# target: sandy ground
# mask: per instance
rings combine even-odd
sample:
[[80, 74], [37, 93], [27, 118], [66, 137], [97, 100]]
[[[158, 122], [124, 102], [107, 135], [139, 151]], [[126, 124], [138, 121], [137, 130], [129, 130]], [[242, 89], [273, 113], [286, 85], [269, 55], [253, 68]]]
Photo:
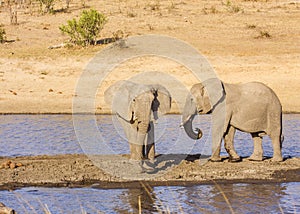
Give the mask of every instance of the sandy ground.
[[[173, 162], [173, 166], [169, 166], [161, 169], [158, 165], [151, 170], [143, 170], [143, 172], [138, 172], [137, 168], [126, 168], [128, 174], [135, 175], [140, 177], [135, 177], [125, 178], [125, 176], [120, 177], [102, 168], [96, 167], [97, 163], [92, 161], [84, 155], [58, 155], [56, 156], [17, 157], [15, 158], [0, 158], [1, 166], [5, 166], [5, 163], [15, 164], [20, 166], [8, 167], [1, 167], [0, 171], [1, 175], [0, 180], [0, 189], [7, 189], [28, 186], [74, 186], [101, 185], [102, 188], [108, 188], [123, 187], [133, 185], [133, 181], [137, 182], [142, 181], [151, 183], [153, 185], [165, 185], [202, 184], [216, 182], [224, 182], [226, 177], [226, 182], [283, 182], [300, 181], [300, 158], [289, 158], [282, 162], [276, 163], [266, 159], [260, 162], [251, 162], [245, 158], [240, 163], [230, 163], [224, 156], [224, 161], [219, 163], [207, 162], [200, 165], [199, 155], [190, 155], [181, 161]], [[123, 160], [118, 162], [116, 158], [122, 156], [100, 156], [101, 160], [108, 163], [111, 167], [115, 167], [117, 162], [121, 167]], [[159, 163], [165, 165], [175, 156], [165, 155], [160, 156], [165, 156], [164, 160]]]
[[[270, 86], [277, 94], [281, 100], [284, 112], [300, 112], [300, 27], [299, 23], [300, 15], [300, 2], [283, 0], [257, 1], [244, 1], [240, 0], [222, 1], [175, 0], [171, 1], [137, 1], [133, 0], [119, 1], [102, 1], [90, 0], [85, 2], [86, 8], [92, 7], [104, 13], [109, 19], [99, 38], [111, 38], [114, 32], [123, 31], [124, 35], [131, 36], [150, 34], [162, 34], [177, 38], [189, 43], [202, 53], [209, 61], [220, 79], [226, 82], [235, 83], [253, 81], [261, 81]], [[72, 99], [76, 95], [75, 90], [77, 81], [85, 67], [97, 52], [107, 45], [101, 45], [85, 48], [76, 47], [72, 48], [48, 49], [50, 45], [58, 45], [68, 40], [67, 36], [61, 34], [58, 27], [70, 19], [78, 16], [83, 9], [81, 2], [73, 0], [68, 11], [42, 15], [38, 11], [37, 6], [21, 6], [17, 9], [18, 13], [18, 25], [10, 25], [9, 12], [5, 6], [0, 7], [0, 22], [6, 31], [8, 43], [0, 44], [0, 113], [72, 113]], [[168, 60], [152, 57], [128, 61], [117, 67], [98, 90], [95, 108], [97, 113], [110, 112], [103, 100], [103, 91], [111, 84], [118, 80], [131, 77], [144, 70], [150, 70], [168, 72], [184, 83], [188, 88], [197, 81], [183, 66]], [[65, 7], [64, 1], [59, 1], [54, 8], [58, 10]], [[178, 111], [173, 107], [173, 112]]]

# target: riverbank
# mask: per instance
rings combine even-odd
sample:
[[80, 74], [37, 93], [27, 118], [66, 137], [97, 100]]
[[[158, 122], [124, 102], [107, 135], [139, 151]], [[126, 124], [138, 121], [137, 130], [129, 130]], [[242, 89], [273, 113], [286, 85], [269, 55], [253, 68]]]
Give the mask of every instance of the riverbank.
[[[0, 189], [10, 189], [28, 186], [67, 187], [75, 187], [92, 185], [101, 188], [122, 188], [139, 185], [142, 185], [142, 182], [146, 182], [152, 185], [181, 185], [206, 184], [228, 182], [234, 183], [237, 182], [253, 183], [266, 182], [300, 182], [300, 157], [288, 158], [282, 162], [276, 163], [266, 159], [260, 162], [251, 162], [245, 158], [240, 163], [229, 163], [225, 156], [223, 162], [216, 163], [210, 162], [200, 165], [199, 155], [190, 155], [173, 165], [173, 168], [166, 168], [155, 175], [149, 171], [143, 172], [134, 172], [138, 174], [149, 174], [142, 179], [126, 179], [123, 177], [117, 177], [110, 172], [99, 168], [85, 155], [63, 155], [45, 156], [35, 156], [8, 158], [0, 157], [0, 163], [13, 163], [14, 165], [10, 167], [2, 167], [6, 164], [1, 165]], [[111, 163], [111, 156], [100, 156], [101, 161], [107, 162]], [[126, 155], [113, 155], [114, 158], [122, 157], [126, 159]], [[165, 155], [164, 160], [170, 160], [172, 156]]]
[[[85, 2], [85, 8], [81, 6], [81, 1], [72, 1], [68, 10], [59, 10], [64, 6], [62, 2], [55, 4], [55, 14], [40, 14], [36, 11], [27, 12], [29, 8], [18, 6], [18, 25], [10, 25], [9, 11], [5, 6], [0, 7], [0, 23], [5, 30], [8, 42], [0, 44], [0, 113], [72, 113], [72, 100], [76, 95], [75, 88], [83, 70], [97, 52], [103, 49], [107, 45], [102, 45], [85, 48], [76, 47], [68, 48], [49, 49], [48, 47], [66, 42], [68, 38], [59, 31], [59, 26], [66, 23], [66, 21], [79, 15], [83, 9], [94, 8], [105, 14], [109, 20], [101, 33], [100, 38], [110, 38], [116, 32], [122, 32], [126, 36], [133, 36], [149, 34], [161, 34], [173, 37], [187, 42], [201, 52], [209, 61], [219, 78], [225, 82], [234, 83], [257, 81], [265, 83], [275, 91], [282, 103], [284, 112], [300, 112], [300, 62], [300, 24], [299, 1], [247, 1], [237, 0], [224, 2], [220, 1], [195, 1], [191, 0], [181, 1], [138, 1], [133, 0], [123, 1], [108, 1], [104, 5], [95, 0]], [[95, 113], [107, 113], [111, 111], [103, 99], [103, 92], [110, 85], [119, 80], [131, 77], [143, 71], [161, 71], [171, 75], [179, 80], [188, 88], [197, 81], [193, 75], [180, 64], [157, 57], [145, 57], [127, 61], [113, 70], [95, 95]], [[179, 112], [175, 104], [171, 113]]]

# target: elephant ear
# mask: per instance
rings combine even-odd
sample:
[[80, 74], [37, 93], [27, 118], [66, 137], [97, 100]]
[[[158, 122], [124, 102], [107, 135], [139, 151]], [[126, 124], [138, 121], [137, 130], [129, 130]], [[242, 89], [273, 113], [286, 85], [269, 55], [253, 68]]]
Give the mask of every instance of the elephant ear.
[[[215, 107], [219, 102], [221, 102], [224, 97], [225, 93], [223, 86], [223, 83], [217, 78], [212, 78], [207, 80], [202, 83], [204, 87], [204, 96], [207, 97], [210, 103], [211, 109]], [[206, 102], [208, 102], [207, 99]]]
[[154, 100], [153, 100], [151, 108], [153, 112], [154, 118], [155, 120], [158, 119], [158, 114], [162, 115], [167, 113], [169, 112], [171, 108], [171, 104], [172, 100], [171, 96], [169, 92], [164, 86], [157, 84], [156, 85], [152, 85], [151, 90], [154, 96]]
[[220, 80], [216, 79], [209, 79], [201, 83], [199, 83], [193, 86], [191, 90], [192, 94], [196, 94], [194, 95], [200, 94], [201, 98], [200, 97], [201, 101], [196, 102], [201, 106], [197, 106], [201, 109], [202, 109], [202, 114], [205, 114], [211, 111], [222, 99], [224, 95], [224, 91], [223, 86]]
[[111, 106], [113, 102], [114, 97], [119, 90], [122, 85], [122, 82], [124, 81], [120, 81], [110, 86], [105, 90], [104, 95], [104, 99], [107, 104]]
[[112, 113], [117, 114], [122, 118], [127, 121], [130, 121], [131, 119], [129, 109], [131, 103], [129, 102], [132, 100], [130, 92], [130, 88], [131, 88], [133, 83], [128, 81], [123, 80], [116, 83], [108, 88], [104, 93], [104, 98], [106, 103], [111, 106]]
[[203, 103], [202, 109], [205, 114], [211, 111], [213, 107], [213, 106], [210, 99], [209, 95], [206, 88], [203, 85], [200, 90], [200, 93], [202, 97]]

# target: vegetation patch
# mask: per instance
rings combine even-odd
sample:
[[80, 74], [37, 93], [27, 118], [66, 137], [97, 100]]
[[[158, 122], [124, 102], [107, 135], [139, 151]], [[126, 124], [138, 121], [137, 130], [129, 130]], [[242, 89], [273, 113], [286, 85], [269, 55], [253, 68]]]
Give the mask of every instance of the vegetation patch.
[[254, 38], [271, 38], [271, 34], [267, 31], [266, 30], [262, 30], [258, 33], [260, 34], [256, 37]]
[[59, 29], [70, 37], [70, 42], [74, 44], [84, 46], [91, 45], [95, 45], [97, 42], [97, 37], [104, 26], [107, 22], [107, 18], [103, 14], [98, 12], [97, 10], [91, 9], [89, 10], [84, 10], [81, 14], [79, 20], [74, 19], [70, 20], [68, 20], [66, 25], [63, 25], [59, 27]]

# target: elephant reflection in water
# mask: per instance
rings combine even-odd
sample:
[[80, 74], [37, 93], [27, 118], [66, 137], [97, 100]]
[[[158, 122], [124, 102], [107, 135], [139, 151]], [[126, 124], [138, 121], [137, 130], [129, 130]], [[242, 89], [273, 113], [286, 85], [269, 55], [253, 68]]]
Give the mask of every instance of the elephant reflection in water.
[[112, 112], [116, 114], [125, 132], [130, 148], [130, 159], [140, 161], [146, 158], [152, 160], [155, 158], [154, 129], [154, 124], [160, 114], [165, 114], [171, 109], [171, 96], [169, 92], [166, 88], [159, 84], [151, 85], [145, 85], [136, 83], [129, 81], [120, 81], [108, 88], [104, 94], [105, 100], [112, 108]]
[[136, 187], [127, 189], [125, 193], [118, 197], [121, 197], [119, 198], [124, 204], [128, 204], [131, 209], [126, 209], [122, 210], [118, 208], [119, 209], [115, 210], [116, 212], [121, 213], [161, 213], [157, 206], [155, 205], [157, 199], [155, 193], [153, 192], [153, 188], [145, 183], [141, 183], [136, 185]]
[[[282, 206], [280, 208], [281, 198], [285, 196], [284, 189], [281, 184], [276, 183], [268, 184], [243, 184], [239, 183], [235, 184], [220, 184], [216, 183], [213, 185], [202, 185], [195, 187], [187, 187], [184, 198], [188, 198], [188, 201], [182, 202], [187, 204], [195, 213], [224, 213], [227, 209], [228, 213], [246, 213], [248, 212], [253, 213], [282, 213]], [[190, 203], [191, 200], [194, 203]]]
[[[256, 213], [282, 213], [282, 210], [290, 209], [287, 204], [286, 207], [282, 206], [282, 198], [286, 196], [284, 185], [279, 183], [265, 184], [248, 184], [244, 183], [228, 184], [217, 184], [192, 186], [171, 188], [167, 187], [160, 187], [160, 191], [158, 192], [145, 183], [142, 184], [137, 184], [138, 187], [127, 189], [119, 198], [125, 205], [129, 205], [130, 209], [116, 209], [115, 211], [119, 213], [146, 213], [226, 213], [243, 213], [247, 212]], [[161, 190], [164, 196], [160, 199]]]

